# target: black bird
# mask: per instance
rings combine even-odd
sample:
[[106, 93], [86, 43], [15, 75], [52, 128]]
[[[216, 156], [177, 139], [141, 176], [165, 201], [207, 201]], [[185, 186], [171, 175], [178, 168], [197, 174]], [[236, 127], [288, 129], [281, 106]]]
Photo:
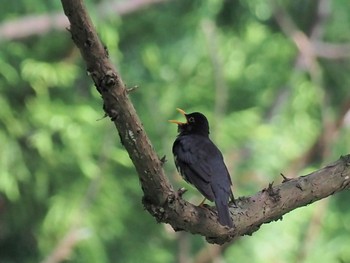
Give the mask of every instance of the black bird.
[[197, 112], [186, 114], [182, 109], [176, 109], [186, 117], [186, 123], [174, 120], [170, 120], [170, 122], [178, 124], [178, 130], [179, 134], [174, 142], [172, 150], [174, 157], [176, 168], [184, 179], [189, 183], [195, 186], [204, 197], [211, 201], [214, 201], [218, 212], [218, 216], [220, 224], [232, 228], [233, 224], [229, 211], [228, 203], [230, 198], [234, 204], [234, 197], [231, 189], [232, 183], [229, 173], [223, 159], [222, 153], [209, 138], [209, 124], [207, 118], [201, 113]]

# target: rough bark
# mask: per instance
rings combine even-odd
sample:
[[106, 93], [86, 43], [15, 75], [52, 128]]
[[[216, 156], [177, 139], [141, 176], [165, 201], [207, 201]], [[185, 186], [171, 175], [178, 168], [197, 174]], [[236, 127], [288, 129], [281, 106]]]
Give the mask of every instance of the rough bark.
[[296, 208], [312, 203], [349, 187], [350, 183], [350, 156], [346, 156], [320, 170], [308, 175], [286, 181], [272, 188], [272, 185], [252, 196], [239, 198], [237, 202], [238, 207], [232, 207], [231, 212], [235, 226], [232, 230], [222, 226], [218, 223], [215, 209], [210, 207], [197, 207], [184, 200], [173, 188], [166, 177], [162, 168], [162, 162], [155, 152], [147, 136], [132, 104], [128, 98], [128, 92], [121, 78], [109, 60], [107, 50], [99, 39], [85, 8], [81, 0], [61, 0], [64, 11], [70, 22], [70, 30], [73, 40], [79, 49], [86, 63], [88, 73], [92, 78], [97, 89], [101, 93], [104, 103], [104, 109], [106, 113], [114, 123], [119, 133], [121, 141], [128, 153], [138, 173], [144, 195], [143, 202], [146, 209], [155, 217], [158, 222], [168, 223], [176, 230], [181, 230], [205, 236], [209, 242], [222, 244], [242, 235], [251, 234], [260, 228], [261, 224], [281, 219], [284, 214]]

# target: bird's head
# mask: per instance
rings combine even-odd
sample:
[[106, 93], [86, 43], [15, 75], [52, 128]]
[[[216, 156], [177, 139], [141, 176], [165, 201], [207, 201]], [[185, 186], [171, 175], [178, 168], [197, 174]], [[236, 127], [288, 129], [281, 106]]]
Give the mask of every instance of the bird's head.
[[175, 120], [169, 120], [169, 122], [173, 123], [178, 124], [178, 130], [180, 134], [180, 135], [191, 134], [196, 134], [206, 136], [210, 135], [209, 134], [209, 124], [207, 119], [202, 113], [196, 112], [191, 113], [187, 114], [184, 110], [177, 108], [177, 109], [181, 114], [185, 116], [186, 120], [186, 122], [182, 122]]

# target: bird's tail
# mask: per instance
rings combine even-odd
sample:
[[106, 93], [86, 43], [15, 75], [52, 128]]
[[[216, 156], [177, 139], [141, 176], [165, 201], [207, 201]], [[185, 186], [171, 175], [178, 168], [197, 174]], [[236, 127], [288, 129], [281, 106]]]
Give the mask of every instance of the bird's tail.
[[223, 200], [219, 198], [217, 198], [215, 199], [215, 203], [218, 213], [219, 223], [222, 225], [227, 226], [231, 228], [233, 228], [233, 222], [230, 215], [228, 204], [227, 200]]

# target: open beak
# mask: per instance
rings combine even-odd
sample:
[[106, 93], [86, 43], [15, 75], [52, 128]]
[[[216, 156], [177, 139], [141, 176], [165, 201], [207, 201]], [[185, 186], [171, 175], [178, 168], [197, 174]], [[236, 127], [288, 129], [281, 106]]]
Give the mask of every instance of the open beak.
[[[186, 124], [188, 122], [182, 122], [175, 120], [169, 120], [169, 122], [174, 123], [180, 125]], [[180, 113], [186, 117], [186, 115], [185, 111], [179, 108], [176, 108], [176, 110], [180, 112]]]

